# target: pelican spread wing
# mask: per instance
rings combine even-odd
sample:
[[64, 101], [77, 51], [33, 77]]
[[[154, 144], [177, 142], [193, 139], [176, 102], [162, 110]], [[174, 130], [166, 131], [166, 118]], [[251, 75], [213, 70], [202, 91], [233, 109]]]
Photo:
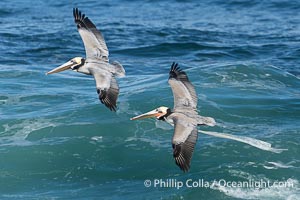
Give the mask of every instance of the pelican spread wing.
[[173, 156], [177, 165], [185, 172], [189, 170], [191, 160], [195, 145], [197, 141], [198, 132], [197, 131], [197, 126], [186, 122], [182, 117], [178, 116], [174, 116], [173, 118], [174, 126], [174, 133], [172, 141], [173, 152]]
[[77, 25], [78, 30], [80, 34], [84, 44], [86, 52], [86, 58], [89, 59], [96, 59], [108, 62], [108, 60], [109, 52], [106, 44], [104, 38], [99, 30], [97, 30], [96, 26], [90, 21], [88, 17], [87, 17], [83, 14], [76, 8], [73, 11], [74, 18]]
[[97, 92], [99, 96], [99, 100], [106, 106], [111, 110], [116, 111], [117, 97], [118, 99], [119, 92], [119, 88], [117, 82], [115, 78], [112, 74], [107, 71], [102, 70], [98, 68], [94, 69], [91, 69], [91, 72], [94, 77], [96, 84]]
[[174, 98], [174, 111], [184, 110], [185, 112], [188, 110], [196, 110], [197, 108], [197, 102], [198, 100], [196, 92], [194, 87], [190, 82], [185, 72], [180, 69], [177, 63], [173, 63], [170, 70], [169, 75], [169, 79], [168, 83], [170, 84], [173, 94]]
[[177, 165], [184, 171], [188, 171], [190, 167], [190, 164], [195, 145], [197, 141], [197, 135], [198, 137], [197, 128], [197, 123], [190, 122], [185, 114], [188, 112], [196, 114], [197, 104], [197, 97], [196, 92], [194, 86], [190, 82], [186, 73], [180, 69], [177, 63], [173, 63], [170, 70], [169, 75], [169, 83], [171, 87], [173, 93], [174, 99], [174, 112], [171, 116], [175, 126], [174, 129], [174, 133], [172, 142], [173, 152], [173, 156]]

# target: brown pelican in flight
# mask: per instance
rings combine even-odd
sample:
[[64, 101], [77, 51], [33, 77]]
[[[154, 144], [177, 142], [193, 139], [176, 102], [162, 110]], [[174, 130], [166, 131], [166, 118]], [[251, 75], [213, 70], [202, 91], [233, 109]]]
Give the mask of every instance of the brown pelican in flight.
[[194, 86], [190, 82], [185, 72], [180, 69], [177, 64], [173, 63], [170, 70], [169, 74], [169, 78], [168, 82], [171, 86], [174, 98], [174, 109], [172, 110], [169, 108], [163, 106], [151, 111], [141, 115], [131, 118], [131, 120], [134, 120], [152, 117], [156, 117], [157, 120], [163, 120], [169, 123], [174, 126], [174, 133], [172, 141], [173, 152], [173, 156], [177, 165], [185, 172], [189, 170], [192, 156], [197, 139], [198, 133], [197, 126], [204, 125], [213, 126], [216, 124], [214, 119], [210, 117], [205, 117], [198, 115], [197, 108], [197, 95]]
[[120, 77], [125, 76], [125, 71], [123, 67], [120, 63], [116, 62], [112, 62], [110, 63], [108, 58], [109, 54], [108, 48], [102, 35], [100, 31], [96, 29], [96, 26], [92, 23], [90, 19], [83, 14], [76, 8], [73, 11], [74, 18], [80, 35], [83, 41], [85, 48], [86, 54], [86, 58], [76, 57], [64, 64], [46, 73], [47, 74], [51, 74], [63, 71], [68, 69], [85, 74], [89, 75], [93, 75], [96, 83], [97, 92], [99, 96], [99, 100], [106, 106], [111, 110], [116, 111], [116, 104], [119, 93], [119, 88], [115, 77]]

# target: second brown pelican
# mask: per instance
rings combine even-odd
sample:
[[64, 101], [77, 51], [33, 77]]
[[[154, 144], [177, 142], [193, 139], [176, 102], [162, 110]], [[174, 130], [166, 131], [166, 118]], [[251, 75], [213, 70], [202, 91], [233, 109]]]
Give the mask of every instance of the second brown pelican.
[[173, 152], [173, 156], [177, 165], [185, 172], [189, 170], [192, 156], [197, 139], [198, 133], [197, 126], [204, 125], [213, 126], [216, 124], [214, 119], [210, 117], [205, 117], [198, 115], [197, 108], [197, 102], [198, 100], [194, 86], [190, 82], [185, 72], [179, 68], [177, 63], [173, 63], [170, 70], [169, 74], [169, 78], [168, 82], [171, 86], [174, 98], [174, 109], [172, 110], [169, 108], [163, 106], [141, 115], [131, 118], [131, 120], [143, 119], [144, 118], [155, 117], [159, 120], [163, 120], [169, 123], [174, 126], [174, 133], [172, 141]]
[[76, 8], [73, 11], [74, 18], [80, 35], [83, 41], [85, 48], [86, 54], [86, 58], [76, 57], [64, 64], [46, 73], [47, 74], [51, 74], [63, 71], [68, 69], [85, 74], [89, 75], [93, 75], [96, 83], [97, 92], [99, 96], [99, 100], [106, 106], [111, 110], [116, 111], [116, 104], [119, 93], [119, 88], [115, 77], [120, 77], [125, 76], [125, 71], [122, 65], [117, 62], [113, 62], [109, 63], [109, 52], [104, 39], [100, 31], [96, 29], [96, 27], [90, 20], [90, 19], [83, 14]]

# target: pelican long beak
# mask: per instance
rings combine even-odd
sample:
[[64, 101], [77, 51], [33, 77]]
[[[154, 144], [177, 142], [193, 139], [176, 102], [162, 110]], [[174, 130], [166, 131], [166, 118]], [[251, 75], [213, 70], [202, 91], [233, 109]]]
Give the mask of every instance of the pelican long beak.
[[135, 120], [148, 118], [155, 117], [159, 117], [163, 114], [161, 113], [159, 113], [156, 109], [154, 110], [153, 110], [149, 112], [136, 116], [132, 118], [129, 119], [131, 120]]
[[72, 66], [76, 63], [71, 62], [73, 61], [68, 61], [68, 62], [50, 71], [46, 73], [46, 75], [56, 73], [70, 69], [71, 69], [71, 65]]

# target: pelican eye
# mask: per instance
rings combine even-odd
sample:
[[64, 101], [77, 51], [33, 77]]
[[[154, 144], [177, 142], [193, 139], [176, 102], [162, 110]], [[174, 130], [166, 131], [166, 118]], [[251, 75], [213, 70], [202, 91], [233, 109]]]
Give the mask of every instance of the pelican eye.
[[154, 110], [159, 113], [162, 113], [162, 111], [158, 109]]

